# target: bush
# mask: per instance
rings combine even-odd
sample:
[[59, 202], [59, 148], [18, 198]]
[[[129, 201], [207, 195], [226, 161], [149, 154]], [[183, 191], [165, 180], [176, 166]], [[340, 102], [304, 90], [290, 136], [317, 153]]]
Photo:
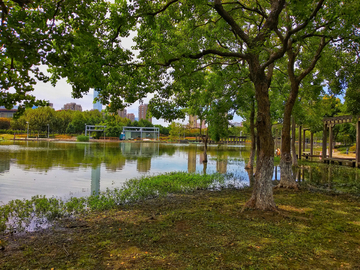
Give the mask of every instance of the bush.
[[89, 137], [84, 135], [80, 135], [78, 136], [77, 137], [77, 141], [82, 142], [89, 142]]
[[9, 118], [5, 118], [1, 117], [0, 120], [0, 129], [4, 129], [6, 130], [10, 128], [10, 120]]

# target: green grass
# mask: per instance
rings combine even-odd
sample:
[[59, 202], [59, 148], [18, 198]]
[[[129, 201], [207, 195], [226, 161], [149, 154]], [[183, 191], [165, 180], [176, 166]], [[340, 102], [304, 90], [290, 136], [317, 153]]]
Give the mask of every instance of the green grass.
[[77, 141], [80, 142], [89, 142], [89, 136], [82, 135], [78, 135], [80, 136], [77, 136]]
[[93, 211], [73, 219], [61, 219], [56, 227], [42, 233], [29, 233], [25, 235], [8, 235], [1, 238], [6, 250], [0, 252], [0, 269], [189, 269], [357, 269], [360, 264], [360, 204], [358, 198], [343, 195], [335, 196], [305, 191], [298, 192], [278, 190], [273, 193], [280, 212], [265, 212], [252, 210], [240, 211], [251, 194], [251, 189], [235, 190], [225, 190], [218, 191], [200, 190], [189, 193], [179, 193], [123, 205], [104, 211]]
[[14, 135], [10, 134], [0, 134], [0, 141], [3, 140], [12, 140], [14, 137]]

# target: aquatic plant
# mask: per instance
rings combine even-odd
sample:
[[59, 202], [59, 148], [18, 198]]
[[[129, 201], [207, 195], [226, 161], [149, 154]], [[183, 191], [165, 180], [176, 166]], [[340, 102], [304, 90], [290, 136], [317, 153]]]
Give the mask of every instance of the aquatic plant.
[[52, 222], [58, 218], [72, 216], [90, 211], [111, 209], [121, 204], [132, 203], [143, 200], [160, 196], [165, 196], [171, 193], [181, 193], [192, 192], [196, 190], [203, 189], [215, 188], [223, 185], [225, 176], [218, 174], [204, 175], [181, 172], [173, 172], [164, 174], [131, 179], [125, 182], [122, 188], [108, 189], [100, 194], [82, 198], [73, 197], [65, 201], [59, 198], [48, 198], [40, 195], [32, 197], [30, 200], [14, 200], [5, 205], [0, 206], [0, 231], [11, 232], [16, 232], [25, 230], [31, 231], [51, 225]]
[[80, 136], [77, 136], [77, 141], [80, 142], [89, 142], [89, 136], [82, 135], [78, 135]]

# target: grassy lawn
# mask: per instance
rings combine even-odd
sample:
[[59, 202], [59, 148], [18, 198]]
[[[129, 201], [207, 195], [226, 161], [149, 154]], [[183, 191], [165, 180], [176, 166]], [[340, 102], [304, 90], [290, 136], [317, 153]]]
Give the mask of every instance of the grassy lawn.
[[234, 269], [360, 269], [360, 203], [358, 198], [344, 195], [339, 196], [303, 191], [298, 192], [275, 190], [275, 199], [280, 212], [265, 212], [250, 210], [240, 211], [251, 193], [250, 189], [241, 190], [225, 189], [221, 191], [198, 191], [188, 194], [176, 194], [118, 207], [107, 211], [95, 212], [73, 219], [61, 219], [55, 227], [42, 232], [7, 235], [1, 236], [1, 243], [5, 249], [0, 251], [0, 269], [7, 269]]

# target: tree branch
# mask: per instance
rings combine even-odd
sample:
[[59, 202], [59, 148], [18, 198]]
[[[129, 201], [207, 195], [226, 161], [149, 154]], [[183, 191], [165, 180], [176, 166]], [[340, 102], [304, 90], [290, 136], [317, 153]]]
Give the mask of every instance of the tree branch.
[[330, 40], [326, 42], [325, 39], [325, 37], [322, 37], [318, 48], [313, 58], [311, 63], [310, 63], [309, 67], [302, 72], [301, 73], [297, 78], [297, 79], [299, 82], [313, 70], [317, 62], [320, 58], [321, 53], [326, 45], [330, 42]]
[[221, 0], [215, 0], [214, 3], [214, 7], [215, 9], [222, 18], [231, 26], [233, 30], [245, 43], [249, 45], [250, 41], [249, 38], [241, 28], [235, 21], [233, 17], [223, 8], [223, 5]]
[[170, 59], [165, 62], [166, 63], [160, 64], [161, 63], [157, 64], [163, 66], [168, 66], [172, 63], [176, 61], [178, 61], [183, 58], [195, 59], [199, 59], [207, 55], [217, 55], [223, 57], [230, 57], [246, 59], [246, 57], [244, 54], [229, 52], [223, 52], [218, 50], [208, 49], [209, 50], [205, 50], [197, 54], [184, 54], [179, 57]]
[[148, 15], [155, 16], [160, 13], [166, 10], [170, 5], [179, 1], [180, 0], [173, 0], [169, 2], [163, 7], [163, 8], [155, 12], [144, 13], [143, 15]]
[[288, 32], [289, 37], [290, 36], [296, 33], [305, 28], [312, 19], [316, 16], [318, 12], [321, 8], [325, 0], [320, 0], [317, 5], [316, 7], [312, 13], [309, 18], [306, 19], [304, 23], [299, 25], [294, 29]]

